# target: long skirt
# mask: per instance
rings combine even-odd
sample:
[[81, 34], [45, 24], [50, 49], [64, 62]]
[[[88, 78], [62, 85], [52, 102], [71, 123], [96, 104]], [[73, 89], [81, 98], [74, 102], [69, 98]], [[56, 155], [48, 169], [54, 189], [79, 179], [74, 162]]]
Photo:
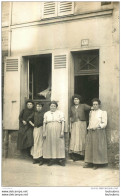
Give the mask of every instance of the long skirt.
[[61, 130], [61, 123], [57, 122], [51, 122], [47, 124], [46, 125], [46, 139], [44, 140], [43, 149], [43, 158], [51, 159], [52, 157], [52, 159], [61, 158], [65, 158], [65, 145], [64, 138], [60, 138]]
[[34, 140], [34, 144], [31, 149], [31, 154], [35, 160], [36, 159], [37, 159], [41, 157], [42, 155], [43, 157], [43, 127], [42, 126], [38, 128], [34, 128], [33, 135]]
[[98, 164], [104, 164], [108, 163], [107, 152], [107, 143], [105, 129], [98, 129], [94, 131], [90, 130], [89, 130], [86, 138], [86, 142], [85, 157], [85, 162], [89, 163]]
[[78, 153], [76, 154], [84, 155], [85, 151], [86, 136], [87, 132], [86, 125], [86, 121], [77, 121], [79, 122], [74, 122], [72, 125], [71, 135], [70, 144], [70, 148], [69, 152], [72, 153]]
[[18, 132], [17, 147], [18, 150], [23, 150], [29, 148], [33, 146], [33, 127], [28, 125], [21, 125], [19, 131]]

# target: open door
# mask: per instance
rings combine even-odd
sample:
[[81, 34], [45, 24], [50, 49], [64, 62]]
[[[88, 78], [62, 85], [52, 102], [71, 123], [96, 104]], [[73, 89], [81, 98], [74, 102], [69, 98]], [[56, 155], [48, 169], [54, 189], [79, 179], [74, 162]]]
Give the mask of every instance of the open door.
[[75, 94], [79, 94], [82, 96], [83, 100], [83, 102], [88, 104], [91, 105], [91, 100], [96, 97], [98, 98], [99, 96], [99, 50], [88, 50], [86, 51], [80, 51], [73, 53], [74, 63], [74, 92]]
[[11, 57], [7, 57], [5, 60], [5, 64], [4, 79], [4, 104], [3, 121], [3, 129], [14, 130], [18, 130], [19, 126], [19, 120], [18, 120], [20, 109], [20, 58]]

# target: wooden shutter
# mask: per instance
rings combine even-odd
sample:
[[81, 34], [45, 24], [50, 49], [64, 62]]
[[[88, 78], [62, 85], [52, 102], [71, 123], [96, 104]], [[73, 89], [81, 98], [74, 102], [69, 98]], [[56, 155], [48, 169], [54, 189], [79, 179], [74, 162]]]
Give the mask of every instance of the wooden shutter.
[[66, 68], [66, 55], [55, 55], [54, 58], [54, 68], [57, 69], [62, 68]]
[[42, 18], [48, 18], [57, 16], [57, 2], [54, 2], [51, 1], [47, 2], [43, 2], [42, 11]]
[[7, 57], [5, 60], [4, 78], [4, 103], [3, 120], [3, 127], [4, 129], [13, 130], [18, 130], [19, 126], [19, 120], [18, 120], [20, 109], [20, 58]]
[[58, 16], [69, 15], [74, 13], [74, 2], [70, 2], [66, 1], [67, 2], [62, 1], [60, 2], [58, 2]]
[[68, 128], [68, 65], [69, 61], [68, 52], [64, 52], [60, 51], [62, 52], [57, 52], [52, 54], [52, 94], [51, 99], [54, 100], [58, 101], [58, 109], [62, 111], [64, 113], [66, 122], [65, 131], [69, 130], [68, 129], [67, 126]]

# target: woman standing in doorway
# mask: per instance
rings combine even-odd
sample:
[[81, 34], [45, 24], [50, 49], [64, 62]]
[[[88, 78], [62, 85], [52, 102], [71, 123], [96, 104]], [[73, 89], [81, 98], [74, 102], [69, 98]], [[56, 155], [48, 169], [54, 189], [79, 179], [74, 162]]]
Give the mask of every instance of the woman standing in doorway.
[[107, 142], [105, 129], [107, 125], [107, 113], [106, 111], [102, 111], [100, 108], [101, 101], [98, 99], [96, 98], [92, 100], [93, 108], [94, 110], [90, 112], [89, 119], [88, 133], [87, 136], [86, 141], [85, 158], [85, 163], [84, 168], [89, 168], [87, 167], [93, 166], [94, 169], [97, 169], [99, 164], [106, 164], [108, 163], [107, 152]]
[[43, 158], [48, 159], [49, 159], [48, 167], [54, 164], [54, 162], [58, 160], [58, 162], [61, 166], [65, 166], [65, 151], [64, 134], [64, 123], [65, 125], [64, 115], [61, 111], [57, 110], [58, 105], [56, 101], [51, 101], [50, 104], [50, 111], [46, 112], [44, 115], [43, 133], [44, 140], [43, 149]]
[[29, 123], [34, 127], [33, 136], [34, 140], [34, 144], [31, 149], [31, 154], [33, 157], [33, 164], [39, 163], [39, 165], [43, 165], [43, 156], [42, 158], [43, 154], [43, 120], [44, 112], [42, 108], [43, 108], [43, 104], [40, 102], [39, 101], [36, 105], [36, 110], [29, 118]]
[[70, 131], [71, 135], [70, 142], [70, 151], [71, 157], [73, 160], [74, 161], [80, 160], [83, 156], [84, 159], [85, 149], [85, 144], [87, 132], [87, 127], [86, 122], [85, 111], [87, 111], [91, 109], [91, 106], [90, 106], [86, 104], [81, 104], [81, 96], [79, 95], [74, 95], [72, 98], [73, 104], [75, 104], [71, 107], [70, 122]]
[[29, 154], [30, 150], [30, 149], [33, 145], [33, 126], [29, 124], [29, 116], [33, 114], [31, 113], [34, 113], [34, 104], [32, 100], [27, 100], [26, 104], [26, 108], [23, 110], [22, 111], [19, 116], [19, 129], [18, 133], [17, 148], [18, 150], [22, 150], [27, 149]]

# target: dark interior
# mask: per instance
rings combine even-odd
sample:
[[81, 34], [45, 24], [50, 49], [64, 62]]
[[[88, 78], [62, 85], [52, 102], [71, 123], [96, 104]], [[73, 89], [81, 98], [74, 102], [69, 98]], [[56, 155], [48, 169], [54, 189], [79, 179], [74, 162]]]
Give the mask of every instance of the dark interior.
[[[51, 88], [51, 55], [38, 55], [40, 56], [35, 56], [30, 58], [29, 61], [29, 91], [29, 98], [38, 99], [45, 99], [45, 97], [41, 95], [39, 95], [37, 94], [45, 90], [49, 87]], [[33, 85], [33, 89], [32, 87]]]

